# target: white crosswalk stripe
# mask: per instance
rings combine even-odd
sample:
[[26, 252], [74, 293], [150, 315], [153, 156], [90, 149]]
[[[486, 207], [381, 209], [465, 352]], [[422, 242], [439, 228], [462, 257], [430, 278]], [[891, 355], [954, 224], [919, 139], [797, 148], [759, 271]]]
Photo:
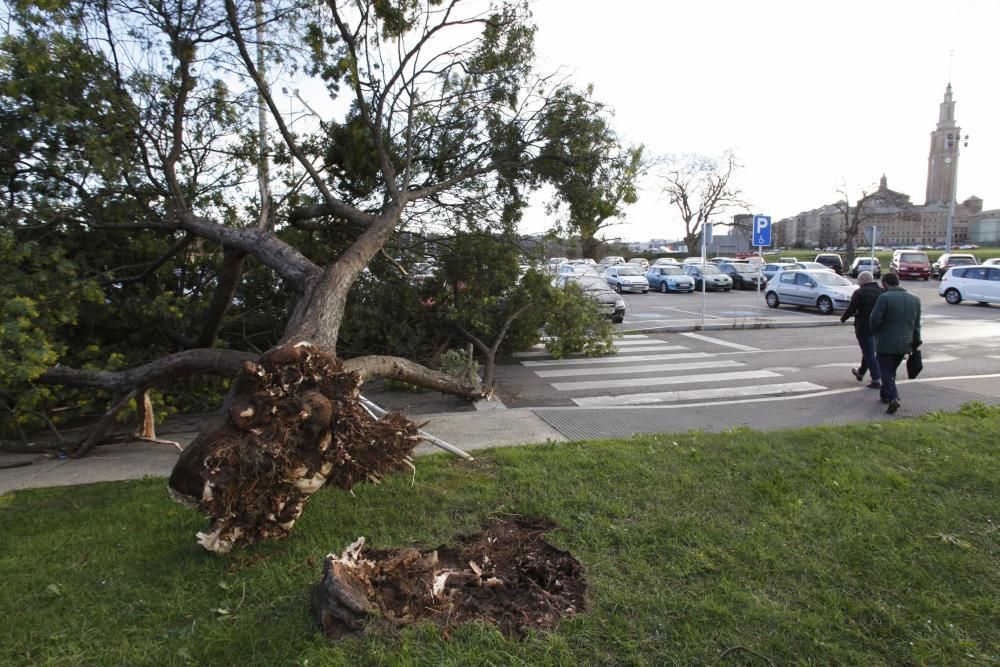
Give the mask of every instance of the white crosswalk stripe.
[[[613, 363], [617, 364], [644, 361], [663, 361], [686, 358], [701, 358], [714, 356], [704, 352], [686, 352], [680, 353], [642, 355], [617, 355], [605, 357], [560, 359], [560, 360], [526, 361], [522, 361], [521, 365], [528, 367], [579, 365], [608, 364]], [[680, 346], [673, 346], [677, 349], [687, 349]]]
[[[538, 377], [546, 379], [576, 378], [580, 380], [554, 381], [549, 385], [555, 392], [573, 392], [567, 399], [580, 406], [632, 406], [748, 398], [823, 391], [826, 387], [809, 382], [781, 382], [782, 369], [746, 370], [746, 363], [730, 356], [732, 352], [697, 352], [684, 345], [669, 345], [662, 340], [634, 334], [616, 342], [617, 354], [604, 357], [575, 356], [562, 359], [547, 358], [544, 349], [523, 353], [520, 357], [535, 357], [519, 362]], [[697, 334], [686, 334], [688, 339], [744, 352], [755, 352], [759, 349]], [[608, 393], [631, 388], [643, 388], [637, 393]], [[665, 389], [681, 385], [695, 385], [688, 389]], [[699, 373], [685, 373], [685, 371], [712, 371]], [[580, 395], [589, 392], [596, 395]]]
[[697, 400], [724, 399], [798, 393], [823, 390], [825, 387], [808, 382], [797, 382], [766, 385], [753, 385], [737, 387], [684, 390], [621, 395], [596, 396], [572, 399], [574, 403], [581, 407], [642, 405], [669, 402], [677, 402]]
[[557, 391], [566, 391], [600, 389], [627, 387], [693, 383], [700, 382], [720, 382], [733, 380], [781, 377], [780, 374], [770, 371], [763, 370], [759, 371], [743, 371], [719, 373], [676, 376], [661, 376], [653, 378], [634, 378], [611, 380], [585, 381], [555, 383], [551, 384]]
[[688, 362], [669, 364], [647, 365], [628, 367], [622, 367], [580, 368], [542, 371], [535, 371], [539, 377], [566, 377], [587, 375], [592, 376], [644, 373], [659, 373], [686, 370], [693, 370], [713, 368], [728, 368], [745, 366], [744, 363], [734, 360], [711, 360], [713, 361]]

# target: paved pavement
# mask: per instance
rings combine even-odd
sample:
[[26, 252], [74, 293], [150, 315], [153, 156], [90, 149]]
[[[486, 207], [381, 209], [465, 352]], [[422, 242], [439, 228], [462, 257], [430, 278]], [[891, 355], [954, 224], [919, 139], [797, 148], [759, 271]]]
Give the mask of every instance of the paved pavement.
[[[976, 377], [928, 378], [899, 382], [904, 405], [895, 416], [886, 415], [874, 392], [861, 385], [794, 396], [787, 395], [666, 405], [601, 407], [542, 407], [507, 409], [494, 401], [471, 405], [453, 397], [429, 393], [422, 394], [374, 389], [367, 397], [385, 408], [404, 411], [434, 437], [474, 455], [475, 450], [489, 447], [598, 438], [618, 438], [640, 433], [679, 433], [694, 429], [717, 431], [740, 427], [768, 430], [825, 424], [837, 424], [905, 418], [942, 410], [953, 410], [970, 400], [1000, 406], [1000, 374], [987, 374]], [[19, 489], [169, 476], [179, 451], [173, 445], [134, 441], [98, 447], [89, 456], [78, 460], [48, 458], [40, 454], [0, 453], [0, 494]], [[840, 325], [837, 318], [788, 318], [766, 323], [762, 317], [750, 323], [742, 318], [712, 322], [713, 329], [727, 329]], [[169, 420], [158, 428], [158, 436], [186, 446], [194, 437], [205, 418], [188, 416]], [[638, 323], [622, 328], [627, 333], [695, 330], [693, 323], [673, 323], [667, 327], [644, 328]], [[442, 451], [425, 442], [417, 448], [418, 455]]]

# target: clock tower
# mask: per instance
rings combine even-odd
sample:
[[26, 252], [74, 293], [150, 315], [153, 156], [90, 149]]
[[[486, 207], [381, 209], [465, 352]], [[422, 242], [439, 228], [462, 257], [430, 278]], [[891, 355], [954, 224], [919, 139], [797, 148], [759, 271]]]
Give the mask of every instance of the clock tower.
[[949, 203], [952, 199], [957, 167], [958, 150], [960, 138], [960, 130], [955, 121], [955, 103], [952, 97], [951, 83], [948, 83], [943, 101], [940, 105], [939, 118], [936, 129], [931, 133], [931, 143], [928, 161], [928, 172], [925, 205]]

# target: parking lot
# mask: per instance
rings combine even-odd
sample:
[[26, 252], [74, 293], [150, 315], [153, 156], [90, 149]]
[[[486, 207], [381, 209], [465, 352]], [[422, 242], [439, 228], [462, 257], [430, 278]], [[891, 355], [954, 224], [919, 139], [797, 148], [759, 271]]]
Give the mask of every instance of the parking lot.
[[[649, 293], [624, 296], [627, 307], [617, 354], [608, 357], [552, 359], [542, 347], [502, 361], [497, 369], [498, 396], [507, 407], [598, 407], [712, 405], [760, 400], [785, 401], [795, 398], [864, 389], [849, 372], [861, 360], [852, 324], [839, 324], [840, 312], [825, 317], [813, 309], [793, 307], [767, 308], [753, 291], [706, 294], [704, 327], [697, 327], [702, 294]], [[955, 382], [957, 389], [970, 382], [1000, 383], [1000, 307], [966, 302], [954, 307], [937, 294], [938, 281], [904, 281], [903, 288], [921, 297], [925, 369], [922, 379]]]
[[[625, 322], [620, 326], [622, 331], [645, 331], [663, 327], [694, 324], [701, 320], [703, 293], [661, 293], [651, 291], [647, 294], [622, 294], [626, 304]], [[733, 290], [726, 292], [707, 292], [704, 296], [704, 321], [708, 326], [713, 322], [736, 320], [750, 324], [755, 320], [783, 321], [787, 322], [809, 320], [829, 321], [839, 318], [840, 311], [831, 316], [820, 315], [815, 309], [784, 306], [774, 309], [766, 307], [762, 292]], [[904, 280], [900, 286], [921, 298], [924, 318], [944, 317], [961, 319], [1000, 318], [1000, 306], [983, 306], [968, 302], [955, 306], [948, 305], [938, 294], [938, 281]]]

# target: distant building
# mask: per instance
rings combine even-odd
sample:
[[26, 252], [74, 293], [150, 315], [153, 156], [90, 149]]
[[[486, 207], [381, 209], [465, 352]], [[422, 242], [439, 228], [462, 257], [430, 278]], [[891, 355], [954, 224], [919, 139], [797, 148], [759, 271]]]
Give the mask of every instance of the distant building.
[[[888, 188], [886, 175], [882, 176], [877, 190], [868, 196], [861, 214], [863, 221], [854, 245], [863, 245], [863, 228], [877, 226], [879, 230], [879, 244], [888, 246], [911, 245], [941, 245], [946, 243], [948, 210], [955, 183], [961, 129], [955, 121], [955, 104], [949, 82], [939, 109], [939, 119], [936, 127], [931, 133], [925, 200], [923, 205], [912, 204], [909, 195]], [[817, 248], [845, 245], [846, 214], [853, 214], [858, 202], [848, 207], [842, 200], [774, 222], [773, 241], [775, 246]], [[983, 200], [974, 195], [961, 202], [956, 202], [952, 238], [953, 245], [968, 243], [990, 243], [1000, 240], [1000, 209], [983, 211]], [[973, 240], [973, 235], [983, 240]]]

